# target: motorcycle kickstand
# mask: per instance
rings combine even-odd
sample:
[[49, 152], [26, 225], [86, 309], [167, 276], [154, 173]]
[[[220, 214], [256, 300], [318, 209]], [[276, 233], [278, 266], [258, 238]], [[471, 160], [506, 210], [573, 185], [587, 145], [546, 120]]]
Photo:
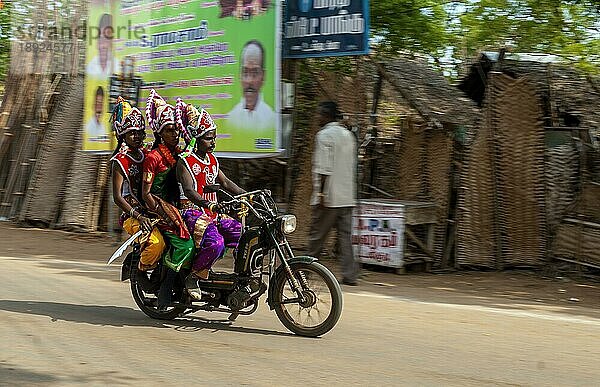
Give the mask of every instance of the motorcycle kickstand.
[[228, 318], [228, 320], [233, 322], [234, 321], [236, 320], [239, 315], [238, 313], [232, 313]]

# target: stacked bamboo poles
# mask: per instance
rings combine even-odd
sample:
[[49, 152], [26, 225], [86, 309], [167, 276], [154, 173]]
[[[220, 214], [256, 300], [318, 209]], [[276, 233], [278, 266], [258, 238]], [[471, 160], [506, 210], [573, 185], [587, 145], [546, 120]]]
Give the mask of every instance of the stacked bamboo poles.
[[[79, 1], [64, 3], [53, 3], [50, 7], [46, 1], [36, 0], [31, 6], [13, 14], [13, 23], [28, 26], [35, 30], [27, 30], [23, 41], [11, 40], [11, 62], [0, 112], [0, 217], [27, 220], [28, 211], [26, 207], [32, 204], [43, 211], [45, 202], [36, 203], [35, 196], [47, 187], [30, 185], [37, 177], [38, 163], [41, 159], [40, 150], [46, 146], [52, 148], [61, 144], [46, 141], [47, 128], [63, 124], [62, 115], [57, 115], [55, 110], [63, 84], [68, 77], [75, 75], [82, 69], [84, 52], [82, 43], [75, 34], [61, 37], [51, 36], [49, 26], [62, 26], [63, 22], [70, 23], [73, 31], [85, 13], [86, 3]], [[43, 38], [42, 43], [55, 42], [70, 44], [71, 50], [49, 50], [36, 39]], [[48, 224], [52, 216], [47, 216], [40, 219], [44, 224]], [[75, 105], [82, 103], [81, 92]], [[60, 13], [60, 7], [69, 11]]]
[[[110, 207], [106, 207], [106, 201], [105, 196], [107, 191], [109, 174], [109, 155], [99, 155], [81, 151], [76, 151], [72, 166], [69, 172], [63, 204], [63, 208], [59, 222], [60, 227], [72, 230], [97, 230], [102, 216]], [[101, 206], [104, 202], [105, 206]]]
[[67, 177], [72, 165], [81, 130], [81, 124], [83, 117], [83, 107], [80, 102], [83, 91], [83, 77], [70, 77], [64, 80], [60, 89], [60, 97], [57, 102], [57, 106], [53, 110], [45, 136], [40, 146], [38, 161], [33, 172], [29, 191], [20, 217], [21, 221], [31, 224], [50, 226], [55, 226], [62, 210], [67, 183]]

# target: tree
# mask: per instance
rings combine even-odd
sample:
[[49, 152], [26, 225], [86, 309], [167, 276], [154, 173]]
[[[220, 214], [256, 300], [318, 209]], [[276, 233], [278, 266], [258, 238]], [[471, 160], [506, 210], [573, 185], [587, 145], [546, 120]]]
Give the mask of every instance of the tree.
[[408, 0], [371, 0], [371, 29], [375, 50], [385, 54], [396, 53], [403, 50], [425, 54], [441, 66], [452, 67], [461, 61], [470, 60], [479, 52], [486, 49], [496, 50], [502, 46], [516, 52], [540, 52], [562, 55], [590, 71], [597, 71], [600, 60], [600, 0], [472, 0], [450, 1]]
[[370, 4], [371, 20], [371, 30], [378, 49], [385, 53], [396, 52], [400, 50], [407, 50], [429, 54], [435, 56], [442, 53], [449, 42], [450, 35], [447, 26], [448, 13], [444, 2], [427, 0], [372, 0]]
[[457, 15], [458, 22], [453, 34], [453, 45], [462, 56], [468, 58], [485, 49], [496, 49], [500, 47], [506, 47], [515, 52], [539, 52], [561, 55], [578, 63], [583, 67], [591, 71], [596, 70], [600, 59], [600, 18], [600, 2], [591, 0], [478, 0], [464, 6], [464, 11]]
[[10, 38], [11, 20], [11, 11], [12, 3], [7, 2], [3, 2], [0, 11], [0, 82], [3, 82], [6, 76], [10, 62], [10, 43], [9, 36]]

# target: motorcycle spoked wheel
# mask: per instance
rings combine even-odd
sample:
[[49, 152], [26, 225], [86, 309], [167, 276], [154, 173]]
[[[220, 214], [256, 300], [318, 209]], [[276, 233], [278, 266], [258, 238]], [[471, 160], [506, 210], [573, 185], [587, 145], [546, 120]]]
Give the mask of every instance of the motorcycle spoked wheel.
[[[142, 288], [138, 280], [138, 271], [137, 264], [132, 265], [131, 272], [130, 283], [132, 295], [135, 302], [143, 313], [152, 318], [163, 320], [173, 320], [186, 310], [185, 306], [170, 307], [165, 311], [159, 311], [157, 305], [157, 297], [155, 293], [146, 293]], [[139, 273], [139, 275], [150, 275], [151, 271], [144, 273]], [[161, 270], [161, 265], [154, 269], [155, 270]], [[173, 300], [176, 295], [172, 295]]]
[[289, 330], [298, 335], [310, 337], [318, 337], [332, 330], [341, 316], [343, 301], [341, 289], [334, 275], [324, 266], [316, 262], [309, 263], [299, 262], [291, 264], [291, 269], [300, 284], [303, 276], [308, 286], [303, 289], [306, 300], [305, 304], [295, 303], [284, 304], [280, 302], [298, 297], [292, 290], [285, 272], [278, 276], [273, 285], [276, 286], [274, 295], [275, 311], [282, 324]]

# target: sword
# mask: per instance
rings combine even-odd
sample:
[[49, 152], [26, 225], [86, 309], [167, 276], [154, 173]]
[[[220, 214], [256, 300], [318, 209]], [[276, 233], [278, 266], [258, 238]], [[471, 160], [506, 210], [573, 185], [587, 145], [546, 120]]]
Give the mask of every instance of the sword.
[[113, 254], [109, 259], [107, 263], [107, 265], [109, 265], [123, 254], [128, 247], [141, 235], [143, 234], [143, 230], [140, 230], [135, 233], [122, 244]]
[[[145, 232], [141, 229], [135, 233], [122, 244], [108, 260], [107, 265], [109, 265], [123, 254], [128, 247], [141, 235]], [[143, 244], [149, 237], [151, 232], [149, 232], [141, 238], [140, 243]], [[159, 224], [160, 219], [153, 219], [151, 221], [152, 229], [158, 222]]]

